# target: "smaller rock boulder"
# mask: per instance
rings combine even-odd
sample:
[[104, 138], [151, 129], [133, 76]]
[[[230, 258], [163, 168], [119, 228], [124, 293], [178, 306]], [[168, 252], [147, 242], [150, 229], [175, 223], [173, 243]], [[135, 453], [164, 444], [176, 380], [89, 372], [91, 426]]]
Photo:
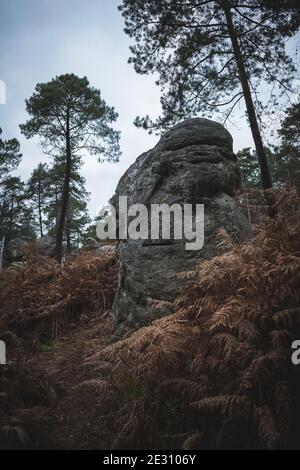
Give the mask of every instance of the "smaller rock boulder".
[[5, 251], [4, 253], [5, 261], [10, 264], [16, 262], [24, 261], [23, 260], [25, 256], [28, 241], [27, 239], [19, 238], [15, 238], [17, 239], [10, 240], [5, 246]]
[[45, 236], [38, 239], [37, 240], [37, 254], [38, 254], [42, 256], [54, 257], [55, 256], [56, 248], [56, 241], [54, 237], [46, 236]]

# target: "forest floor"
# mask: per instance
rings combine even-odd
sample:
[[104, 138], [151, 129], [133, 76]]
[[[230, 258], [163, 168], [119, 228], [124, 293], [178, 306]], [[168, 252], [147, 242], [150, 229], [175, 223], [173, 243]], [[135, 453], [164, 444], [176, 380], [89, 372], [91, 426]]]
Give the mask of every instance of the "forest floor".
[[46, 395], [52, 395], [52, 400], [48, 398], [37, 403], [33, 398], [34, 407], [19, 411], [19, 416], [23, 422], [25, 416], [27, 416], [32, 430], [31, 441], [35, 442], [37, 448], [46, 446], [51, 448], [72, 449], [99, 448], [99, 440], [102, 442], [99, 430], [98, 420], [102, 420], [104, 410], [99, 410], [90, 390], [86, 393], [81, 385], [87, 381], [98, 378], [91, 367], [85, 363], [87, 358], [98, 352], [117, 339], [113, 334], [112, 321], [108, 312], [104, 315], [95, 314], [86, 319], [83, 325], [75, 325], [67, 332], [65, 336], [56, 341], [38, 344], [37, 349], [31, 353], [26, 363], [26, 369], [34, 375], [40, 371], [46, 378], [48, 386]]

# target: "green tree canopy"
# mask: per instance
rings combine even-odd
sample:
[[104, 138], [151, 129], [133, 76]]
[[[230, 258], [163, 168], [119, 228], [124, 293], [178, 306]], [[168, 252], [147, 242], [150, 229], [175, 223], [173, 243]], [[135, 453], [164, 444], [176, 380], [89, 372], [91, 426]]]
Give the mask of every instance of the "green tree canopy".
[[2, 129], [0, 127], [0, 181], [4, 177], [10, 172], [17, 168], [21, 160], [22, 156], [20, 152], [20, 145], [19, 141], [15, 138], [7, 140], [3, 140], [1, 137], [2, 133]]
[[298, 102], [290, 106], [286, 111], [285, 117], [282, 123], [278, 133], [282, 140], [282, 144], [289, 145], [293, 146], [298, 149], [300, 154], [300, 95], [298, 101]]
[[[295, 186], [300, 195], [300, 101], [299, 101], [287, 108], [284, 118], [278, 131], [278, 135], [280, 140], [278, 145], [275, 145], [271, 148], [269, 147], [265, 149], [268, 156], [269, 164], [274, 186], [279, 187], [284, 184]], [[242, 178], [242, 182], [244, 186], [249, 187], [259, 188], [260, 182], [259, 173], [255, 163], [256, 157], [255, 152], [250, 148], [246, 148], [239, 151], [237, 155], [241, 170]]]
[[50, 173], [50, 169], [47, 163], [39, 163], [36, 169], [32, 173], [27, 183], [27, 197], [29, 201], [32, 208], [33, 213], [35, 220], [35, 225], [40, 237], [44, 236], [45, 227], [46, 223], [45, 218], [45, 211], [48, 204], [51, 196], [51, 182], [49, 177]]
[[280, 144], [276, 150], [280, 158], [285, 164], [288, 174], [289, 183], [295, 186], [300, 195], [300, 96], [296, 103], [287, 108], [284, 119], [278, 132], [280, 139]]
[[264, 108], [265, 100], [261, 99], [263, 89], [266, 98], [266, 89], [270, 90], [268, 102], [276, 105], [281, 94], [289, 92], [295, 68], [285, 49], [286, 40], [297, 31], [299, 26], [292, 8], [274, 8], [274, 2], [261, 0], [190, 0], [182, 2], [175, 0], [124, 0], [120, 8], [125, 19], [125, 31], [136, 43], [130, 47], [132, 55], [129, 60], [139, 74], [154, 73], [159, 74], [156, 82], [162, 91], [162, 115], [154, 122], [149, 116], [136, 118], [136, 125], [152, 131], [167, 128], [178, 120], [201, 113], [211, 114], [222, 109], [226, 122], [239, 102], [244, 98], [257, 155], [259, 160], [262, 182], [265, 189], [271, 187], [271, 180], [259, 125], [259, 116]]
[[[241, 171], [242, 186], [246, 188], [255, 188], [260, 189], [261, 185], [259, 169], [257, 165], [257, 156], [255, 150], [248, 148], [244, 148], [237, 152], [237, 156]], [[273, 182], [275, 188], [281, 187], [284, 183], [288, 183], [288, 168], [285, 161], [281, 158], [277, 148], [266, 147], [265, 149]]]
[[0, 238], [5, 237], [7, 241], [8, 241], [14, 238], [24, 237], [35, 238], [34, 225], [34, 221], [31, 207], [28, 203], [24, 181], [23, 183], [19, 177], [7, 176], [0, 182]]

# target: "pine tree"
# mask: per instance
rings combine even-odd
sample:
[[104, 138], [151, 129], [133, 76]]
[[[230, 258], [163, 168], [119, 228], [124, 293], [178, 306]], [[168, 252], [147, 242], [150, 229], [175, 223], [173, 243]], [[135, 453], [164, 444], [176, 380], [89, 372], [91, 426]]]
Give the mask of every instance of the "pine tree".
[[[84, 177], [79, 173], [82, 165], [82, 161], [80, 157], [74, 157], [70, 179], [70, 192], [65, 225], [64, 227], [63, 238], [66, 244], [68, 253], [81, 242], [81, 238], [86, 226], [90, 221], [87, 205], [89, 194], [85, 188], [86, 181]], [[55, 158], [54, 165], [50, 168], [48, 173], [49, 187], [49, 197], [45, 209], [46, 221], [46, 225], [49, 235], [55, 234], [58, 221], [58, 217], [60, 212], [61, 196], [63, 185], [65, 166], [64, 158], [59, 156]]]
[[297, 149], [300, 155], [300, 95], [298, 102], [291, 106], [287, 108], [285, 117], [283, 121], [279, 130], [279, 135], [282, 139], [282, 143], [288, 145], [292, 145]]
[[72, 169], [75, 157], [81, 158], [85, 153], [96, 155], [100, 161], [118, 161], [119, 155], [119, 133], [110, 126], [117, 118], [117, 114], [113, 108], [109, 107], [101, 97], [100, 91], [90, 86], [86, 77], [80, 78], [73, 74], [66, 74], [57, 77], [48, 83], [37, 85], [34, 93], [30, 99], [26, 100], [26, 109], [31, 117], [26, 123], [20, 126], [21, 130], [28, 139], [36, 135], [41, 138], [45, 152], [57, 158], [57, 156], [64, 159], [64, 179], [61, 193], [60, 208], [56, 229], [56, 258], [60, 263], [62, 256], [63, 238], [70, 198], [70, 188], [72, 176]]
[[1, 137], [2, 133], [2, 129], [0, 127], [0, 181], [12, 171], [16, 169], [21, 161], [22, 155], [20, 152], [20, 144], [17, 139], [13, 138], [14, 139], [4, 140]]
[[36, 221], [36, 225], [38, 228], [38, 232], [40, 237], [44, 237], [45, 222], [44, 218], [47, 205], [51, 196], [51, 182], [49, 176], [50, 167], [46, 164], [39, 163], [37, 167], [32, 173], [27, 183], [27, 197], [29, 200], [32, 207], [33, 214], [35, 215]]
[[[242, 186], [245, 188], [253, 188], [260, 189], [260, 174], [256, 163], [257, 161], [257, 156], [255, 151], [250, 148], [244, 148], [237, 152], [237, 157], [240, 165]], [[281, 158], [277, 148], [265, 147], [265, 152], [267, 156], [274, 187], [279, 188], [288, 183], [288, 169], [285, 161]]]
[[278, 133], [281, 141], [277, 149], [278, 156], [285, 165], [289, 183], [295, 186], [300, 195], [300, 96], [298, 102], [287, 108], [286, 113]]
[[1, 138], [2, 130], [0, 127], [0, 239], [4, 238], [8, 241], [16, 237], [32, 235], [32, 220], [30, 208], [26, 206], [26, 197], [24, 184], [19, 177], [10, 176], [10, 173], [16, 169], [21, 161], [22, 155], [20, 152], [20, 142], [15, 138], [4, 140]]
[[228, 120], [238, 103], [244, 98], [248, 118], [259, 162], [263, 189], [270, 189], [272, 182], [260, 129], [259, 119], [264, 103], [260, 96], [262, 90], [266, 96], [266, 88], [270, 86], [270, 97], [275, 105], [278, 100], [278, 93], [288, 93], [291, 89], [291, 81], [295, 68], [285, 49], [285, 42], [296, 31], [299, 26], [292, 8], [274, 8], [274, 2], [259, 0], [191, 0], [180, 2], [173, 0], [123, 0], [120, 10], [125, 18], [125, 32], [137, 42], [131, 48], [132, 55], [130, 60], [139, 74], [158, 73], [157, 84], [162, 88], [162, 115], [154, 123], [148, 116], [136, 119], [135, 124], [151, 131], [166, 128], [178, 120], [194, 115], [200, 111], [211, 114], [217, 110], [224, 110], [224, 121]]
[[5, 237], [6, 241], [16, 238], [24, 237], [33, 238], [35, 237], [34, 228], [34, 220], [31, 207], [27, 203], [27, 196], [25, 188], [25, 184], [19, 177], [7, 176], [0, 182], [0, 238]]

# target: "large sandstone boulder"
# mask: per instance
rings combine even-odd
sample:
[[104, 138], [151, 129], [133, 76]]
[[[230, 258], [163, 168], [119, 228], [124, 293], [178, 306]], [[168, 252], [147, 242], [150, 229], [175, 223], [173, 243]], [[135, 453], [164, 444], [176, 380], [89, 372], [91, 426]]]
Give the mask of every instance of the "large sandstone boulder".
[[219, 254], [216, 244], [216, 232], [222, 227], [238, 241], [246, 240], [251, 234], [249, 224], [242, 210], [236, 206], [233, 197], [240, 184], [240, 173], [236, 157], [232, 149], [232, 137], [222, 125], [207, 119], [196, 118], [187, 120], [177, 125], [164, 134], [154, 148], [142, 154], [126, 172], [118, 184], [112, 204], [117, 207], [118, 196], [128, 196], [128, 206], [136, 203], [145, 204], [148, 208], [152, 204], [205, 204], [204, 248], [196, 251], [186, 251], [185, 240], [120, 240], [118, 247], [120, 266], [119, 284], [113, 307], [114, 320], [118, 323], [125, 322], [133, 326], [138, 326], [148, 323], [158, 315], [165, 315], [167, 311], [156, 311], [146, 299], [167, 300], [174, 300], [184, 285], [184, 281], [174, 276], [179, 272], [192, 269], [195, 264]]

